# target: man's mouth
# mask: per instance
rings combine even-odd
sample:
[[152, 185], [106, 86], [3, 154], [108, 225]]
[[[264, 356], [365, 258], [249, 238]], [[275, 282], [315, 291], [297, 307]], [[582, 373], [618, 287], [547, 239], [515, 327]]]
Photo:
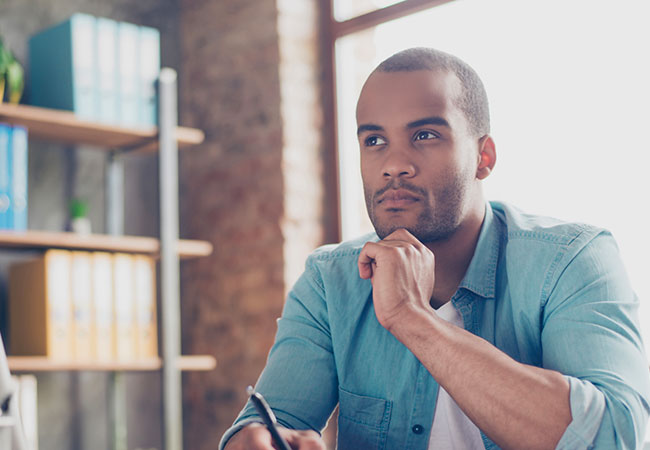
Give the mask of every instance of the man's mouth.
[[409, 206], [419, 201], [418, 196], [404, 189], [398, 189], [396, 190], [389, 190], [379, 197], [377, 204], [382, 206], [386, 209], [401, 209]]

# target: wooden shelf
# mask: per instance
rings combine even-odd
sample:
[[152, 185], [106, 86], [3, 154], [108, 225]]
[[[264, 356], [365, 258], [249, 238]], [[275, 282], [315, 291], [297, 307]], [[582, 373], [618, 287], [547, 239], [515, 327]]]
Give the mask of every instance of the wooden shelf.
[[210, 371], [215, 369], [217, 364], [216, 360], [213, 356], [209, 355], [184, 355], [186, 356], [181, 356], [177, 362], [177, 366], [180, 370], [185, 371]]
[[[160, 249], [160, 243], [158, 239], [150, 237], [130, 236], [115, 236], [95, 234], [87, 235], [81, 235], [69, 232], [27, 231], [20, 232], [16, 231], [0, 230], [0, 247], [45, 249], [50, 248], [77, 249], [85, 250], [119, 252], [138, 253], [150, 254], [154, 256], [158, 256]], [[198, 257], [207, 256], [212, 253], [213, 247], [211, 242], [195, 240], [178, 240], [178, 250], [180, 257], [184, 259]]]
[[[94, 145], [107, 150], [124, 149], [131, 149], [135, 152], [141, 153], [158, 151], [158, 132], [157, 127], [127, 127], [100, 123], [78, 119], [72, 112], [24, 105], [16, 105], [5, 103], [0, 103], [0, 121], [28, 127], [30, 135], [42, 139], [58, 141], [64, 143]], [[204, 139], [204, 134], [201, 130], [184, 127], [177, 127], [176, 134], [179, 148], [188, 147], [202, 143]]]
[[[153, 358], [124, 362], [67, 361], [54, 361], [45, 357], [25, 356], [7, 356], [10, 371], [15, 372], [43, 372], [66, 371], [156, 371], [162, 369], [163, 364], [161, 358]], [[209, 355], [191, 355], [180, 357], [177, 363], [179, 369], [185, 371], [208, 371], [212, 370], [216, 367], [217, 363], [215, 358]]]

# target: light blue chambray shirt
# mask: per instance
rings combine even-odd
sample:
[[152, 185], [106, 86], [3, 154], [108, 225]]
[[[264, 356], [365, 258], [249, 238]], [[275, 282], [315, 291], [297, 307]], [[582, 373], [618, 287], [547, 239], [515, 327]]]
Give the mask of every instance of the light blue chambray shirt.
[[[486, 214], [474, 255], [467, 272], [451, 301], [460, 313], [466, 329], [488, 341], [519, 362], [562, 372], [569, 381], [572, 420], [557, 447], [564, 449], [640, 449], [650, 408], [650, 377], [637, 322], [638, 301], [627, 277], [614, 240], [608, 232], [584, 224], [569, 224], [524, 213], [506, 204], [493, 202], [486, 206]], [[379, 324], [374, 313], [370, 281], [359, 278], [356, 260], [365, 241], [379, 239], [372, 235], [356, 241], [322, 247], [308, 258], [305, 272], [288, 295], [274, 344], [256, 387], [265, 397], [282, 425], [290, 428], [322, 430], [338, 402], [338, 449], [427, 449], [439, 385], [412, 353]], [[221, 446], [243, 425], [257, 419], [250, 402], [221, 440]], [[482, 434], [486, 449], [499, 448]]]

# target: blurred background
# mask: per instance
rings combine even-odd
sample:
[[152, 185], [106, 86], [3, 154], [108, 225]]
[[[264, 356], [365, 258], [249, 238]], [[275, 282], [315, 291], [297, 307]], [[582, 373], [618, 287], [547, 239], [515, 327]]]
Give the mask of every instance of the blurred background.
[[[0, 0], [0, 37], [25, 69], [25, 91], [21, 103], [30, 104], [29, 37], [79, 12], [158, 29], [161, 65], [178, 71], [179, 124], [204, 131], [204, 142], [179, 152], [180, 237], [211, 242], [212, 254], [180, 263], [182, 354], [210, 354], [218, 360], [215, 370], [182, 373], [183, 443], [187, 449], [213, 449], [246, 400], [245, 387], [256, 382], [271, 345], [286, 293], [301, 272], [306, 257], [316, 246], [349, 238], [370, 230], [361, 191], [354, 110], [361, 84], [376, 64], [402, 48], [427, 45], [458, 55], [476, 69], [487, 87], [498, 154], [497, 167], [485, 183], [488, 199], [508, 201], [529, 212], [595, 224], [612, 230], [642, 305], [641, 320], [646, 343], [650, 334], [650, 290], [646, 284], [650, 238], [647, 232], [650, 152], [646, 138], [650, 115], [649, 3], [643, 0], [552, 0], [541, 2], [530, 0], [153, 0]], [[124, 435], [116, 436], [113, 373], [94, 370], [38, 372], [38, 432], [40, 449], [164, 449], [162, 374], [158, 371], [128, 371], [121, 376], [125, 402]], [[63, 232], [69, 225], [68, 203], [74, 198], [86, 198], [93, 233], [107, 233], [106, 154], [90, 146], [70, 146], [29, 138], [29, 176], [28, 229]], [[158, 160], [154, 154], [124, 157], [124, 234], [159, 237]], [[7, 267], [26, 253], [0, 251], [0, 299], [6, 304]], [[7, 329], [6, 306], [0, 328]]]

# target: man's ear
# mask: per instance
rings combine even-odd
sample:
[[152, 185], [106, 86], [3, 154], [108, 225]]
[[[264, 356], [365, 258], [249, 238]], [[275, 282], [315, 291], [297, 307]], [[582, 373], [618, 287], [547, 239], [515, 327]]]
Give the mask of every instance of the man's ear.
[[476, 175], [477, 179], [482, 180], [486, 178], [490, 174], [494, 167], [496, 162], [496, 153], [495, 144], [490, 135], [486, 135], [479, 139], [479, 146], [478, 163]]

